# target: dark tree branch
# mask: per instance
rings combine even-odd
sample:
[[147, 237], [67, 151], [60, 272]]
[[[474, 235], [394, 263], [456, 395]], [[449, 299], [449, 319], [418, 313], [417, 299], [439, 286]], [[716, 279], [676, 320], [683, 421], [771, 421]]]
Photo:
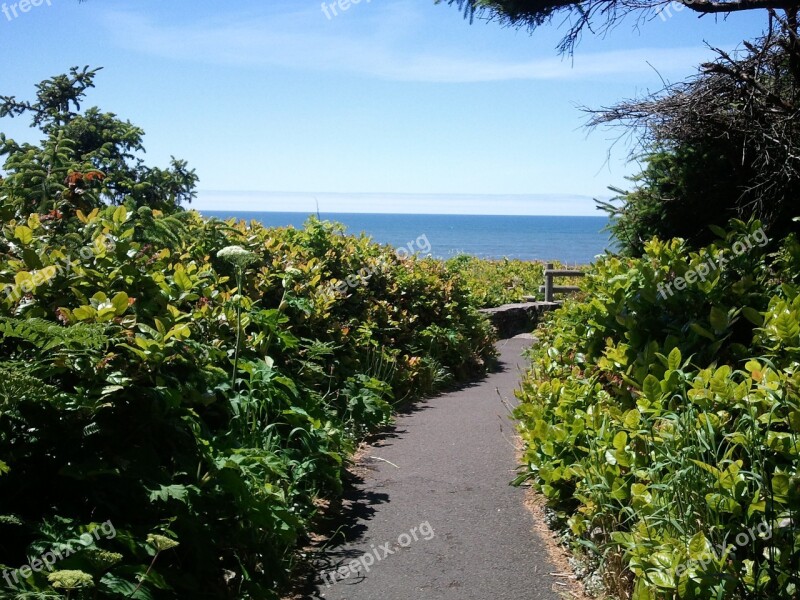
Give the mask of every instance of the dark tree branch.
[[[567, 28], [567, 33], [558, 46], [561, 52], [571, 52], [585, 28], [602, 33], [633, 12], [641, 22], [667, 8], [673, 0], [435, 0], [436, 4], [445, 3], [457, 6], [471, 22], [477, 17], [514, 27], [523, 27], [532, 30], [551, 21], [558, 15], [563, 15]], [[727, 14], [752, 10], [783, 11], [790, 15], [800, 9], [800, 0], [674, 0], [699, 14]]]
[[800, 60], [800, 48], [794, 34], [784, 29], [779, 35], [772, 32], [755, 43], [745, 43], [742, 52], [730, 53], [714, 48], [717, 59], [701, 66], [699, 74], [688, 81], [668, 86], [658, 93], [598, 110], [588, 110], [591, 126], [621, 126], [626, 134], [635, 131], [639, 134], [638, 143], [632, 150], [632, 157], [657, 151], [669, 151], [713, 146], [726, 148], [725, 155], [735, 162], [731, 167], [737, 172], [747, 174], [737, 206], [742, 212], [753, 211], [766, 222], [785, 214], [789, 202], [793, 206], [800, 183], [800, 89], [792, 64]]
[[682, 4], [694, 11], [707, 14], [731, 13], [752, 10], [787, 10], [796, 9], [800, 4], [794, 0], [752, 0], [716, 1], [700, 0], [693, 2], [690, 0], [680, 0]]

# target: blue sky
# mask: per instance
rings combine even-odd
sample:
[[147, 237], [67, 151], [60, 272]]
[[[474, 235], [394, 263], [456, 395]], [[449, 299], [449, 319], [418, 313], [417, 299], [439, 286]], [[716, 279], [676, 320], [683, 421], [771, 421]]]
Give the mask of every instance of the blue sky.
[[[41, 6], [0, 15], [1, 94], [31, 97], [34, 83], [76, 65], [104, 66], [87, 103], [119, 114], [145, 129], [148, 162], [165, 166], [171, 154], [188, 160], [200, 177], [198, 208], [313, 211], [315, 197], [325, 212], [465, 212], [495, 214], [595, 214], [590, 197], [608, 196], [607, 185], [622, 185], [637, 166], [626, 163], [629, 148], [620, 143], [608, 152], [619, 132], [586, 132], [580, 106], [601, 106], [661, 88], [661, 78], [675, 82], [690, 74], [710, 54], [704, 43], [730, 49], [762, 32], [767, 18], [760, 10], [722, 20], [683, 12], [641, 23], [629, 18], [603, 37], [585, 36], [571, 59], [560, 57], [555, 48], [565, 30], [553, 24], [531, 34], [480, 21], [470, 25], [455, 8], [425, 0], [364, 0], [329, 18], [318, 0], [169, 0], [43, 0]], [[22, 121], [2, 120], [0, 130], [17, 139], [31, 139], [32, 133]]]

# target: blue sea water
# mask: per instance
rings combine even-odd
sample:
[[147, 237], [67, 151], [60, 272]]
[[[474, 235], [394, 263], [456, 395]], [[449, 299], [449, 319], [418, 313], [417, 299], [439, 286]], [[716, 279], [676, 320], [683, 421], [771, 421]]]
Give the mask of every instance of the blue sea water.
[[[485, 258], [514, 258], [526, 260], [556, 260], [569, 264], [587, 264], [607, 249], [613, 249], [613, 243], [608, 232], [602, 231], [609, 221], [604, 217], [572, 216], [499, 216], [471, 215], [385, 214], [347, 213], [321, 213], [321, 219], [339, 222], [346, 226], [348, 233], [366, 233], [379, 243], [390, 244], [398, 248], [411, 246], [415, 250], [430, 245], [430, 254], [438, 258], [447, 258], [463, 253]], [[303, 213], [276, 212], [202, 211], [204, 216], [225, 219], [232, 218], [258, 221], [267, 226], [293, 226], [299, 229], [310, 215]]]

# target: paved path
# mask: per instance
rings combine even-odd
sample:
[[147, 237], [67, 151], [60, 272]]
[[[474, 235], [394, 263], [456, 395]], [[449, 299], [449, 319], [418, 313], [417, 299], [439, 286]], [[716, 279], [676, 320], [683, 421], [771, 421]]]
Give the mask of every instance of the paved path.
[[[540, 541], [532, 531], [532, 518], [524, 506], [524, 491], [508, 485], [515, 472], [514, 428], [508, 412], [525, 361], [519, 355], [530, 339], [515, 338], [499, 342], [501, 370], [476, 384], [417, 405], [410, 414], [400, 416], [394, 429], [369, 452], [363, 478], [348, 495], [352, 504], [349, 521], [341, 534], [349, 540], [326, 551], [328, 563], [321, 569], [327, 577], [309, 597], [331, 600], [559, 600], [548, 574], [554, 570]], [[334, 584], [328, 570], [343, 567]], [[357, 560], [357, 573], [347, 567]]]

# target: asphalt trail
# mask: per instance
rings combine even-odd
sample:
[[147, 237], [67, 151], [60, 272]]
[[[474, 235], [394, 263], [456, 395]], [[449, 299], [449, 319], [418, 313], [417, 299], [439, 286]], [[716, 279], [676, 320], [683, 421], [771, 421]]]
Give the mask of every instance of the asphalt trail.
[[[532, 517], [524, 506], [524, 491], [510, 486], [516, 464], [513, 426], [507, 406], [516, 402], [513, 394], [525, 362], [520, 353], [531, 340], [515, 338], [499, 342], [501, 370], [469, 387], [431, 399], [416, 406], [411, 413], [399, 416], [396, 426], [369, 453], [363, 478], [347, 495], [352, 503], [350, 521], [341, 533], [348, 540], [326, 551], [327, 562], [312, 597], [330, 600], [472, 600], [559, 600], [560, 596], [552, 591], [551, 565], [540, 540], [532, 531]], [[355, 574], [348, 566], [353, 560], [358, 568]], [[343, 568], [339, 574], [332, 576], [330, 569]]]

